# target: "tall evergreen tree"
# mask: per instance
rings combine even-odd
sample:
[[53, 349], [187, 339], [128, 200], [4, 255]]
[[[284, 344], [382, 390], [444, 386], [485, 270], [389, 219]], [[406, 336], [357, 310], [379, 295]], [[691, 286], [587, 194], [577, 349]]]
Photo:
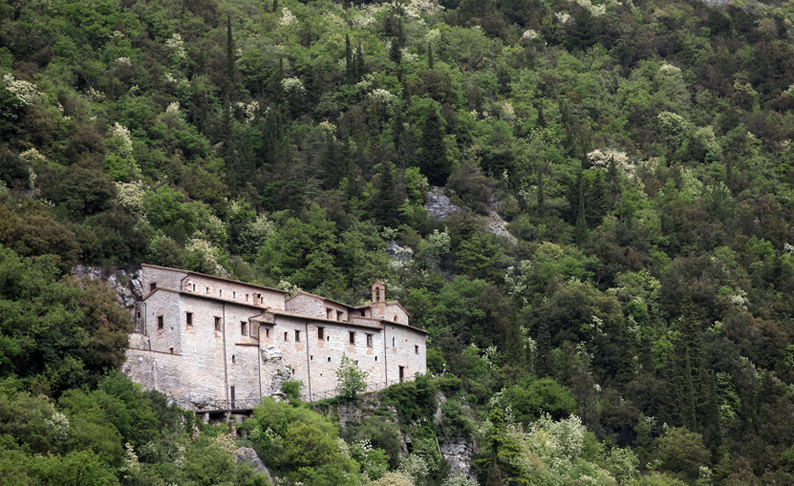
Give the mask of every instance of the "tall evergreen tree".
[[350, 84], [354, 82], [355, 74], [355, 67], [354, 63], [353, 52], [350, 42], [349, 36], [346, 32], [345, 37], [345, 79], [346, 83]]
[[377, 223], [387, 227], [396, 228], [400, 225], [399, 214], [399, 209], [401, 202], [395, 187], [394, 164], [391, 162], [385, 162], [382, 166], [380, 177], [378, 184], [378, 190], [374, 198], [373, 207], [373, 214]]
[[419, 165], [421, 171], [428, 178], [428, 182], [433, 185], [440, 186], [444, 185], [451, 172], [450, 162], [447, 157], [444, 145], [444, 131], [442, 127], [441, 118], [437, 112], [435, 107], [431, 106], [425, 118], [425, 122], [422, 132], [422, 137], [420, 142]]
[[584, 184], [581, 172], [577, 180], [578, 190], [578, 206], [577, 217], [575, 225], [575, 240], [577, 244], [581, 244], [585, 242], [588, 234], [588, 228], [586, 218], [585, 207]]
[[428, 44], [428, 68], [432, 70], [433, 68], [434, 70], [434, 55], [433, 48], [431, 44]]
[[235, 82], [235, 68], [236, 50], [233, 37], [231, 17], [227, 15], [227, 33], [226, 44], [227, 48], [226, 63], [226, 69], [225, 69], [227, 81], [229, 84], [230, 89], [233, 89]]

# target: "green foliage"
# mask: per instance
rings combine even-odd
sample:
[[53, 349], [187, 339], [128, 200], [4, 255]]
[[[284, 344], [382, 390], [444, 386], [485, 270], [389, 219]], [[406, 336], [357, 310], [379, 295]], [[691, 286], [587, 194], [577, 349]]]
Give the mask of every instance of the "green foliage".
[[280, 388], [281, 392], [285, 394], [290, 401], [296, 401], [300, 400], [302, 391], [304, 387], [303, 382], [299, 380], [293, 381], [286, 381], [282, 382]]
[[366, 382], [367, 372], [360, 370], [357, 362], [343, 354], [339, 365], [336, 371], [337, 383], [336, 391], [338, 396], [347, 400], [355, 400], [360, 394], [366, 390], [367, 383]]
[[516, 419], [525, 424], [530, 424], [545, 414], [556, 420], [566, 418], [576, 410], [576, 401], [570, 390], [561, 386], [554, 380], [550, 378], [522, 380], [520, 384], [512, 386], [503, 390], [500, 395], [500, 403], [510, 407]]

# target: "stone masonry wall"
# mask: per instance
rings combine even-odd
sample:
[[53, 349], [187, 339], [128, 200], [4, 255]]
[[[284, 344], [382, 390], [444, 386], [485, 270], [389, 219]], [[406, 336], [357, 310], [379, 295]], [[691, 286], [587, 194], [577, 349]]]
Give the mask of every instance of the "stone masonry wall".
[[[350, 308], [312, 294], [300, 294], [284, 304], [283, 294], [249, 285], [160, 267], [144, 266], [144, 293], [150, 283], [157, 282], [156, 290], [147, 294], [139, 306], [144, 323], [132, 337], [123, 371], [146, 388], [156, 389], [171, 396], [183, 407], [200, 411], [253, 407], [261, 397], [276, 393], [283, 380], [302, 380], [305, 396], [315, 400], [332, 396], [337, 386], [336, 371], [344, 355], [357, 362], [360, 369], [368, 373], [367, 382], [373, 390], [398, 381], [401, 367], [405, 381], [425, 371], [426, 338], [424, 333], [407, 326], [408, 316], [401, 307], [392, 303], [379, 303], [378, 314], [396, 313], [398, 320], [394, 325], [375, 319], [349, 315]], [[266, 313], [260, 301], [242, 302], [246, 293], [261, 293], [269, 307]], [[189, 291], [176, 291], [185, 275], [190, 279]], [[213, 285], [209, 294], [205, 291], [209, 284]], [[162, 318], [162, 328], [158, 327], [158, 318]]]

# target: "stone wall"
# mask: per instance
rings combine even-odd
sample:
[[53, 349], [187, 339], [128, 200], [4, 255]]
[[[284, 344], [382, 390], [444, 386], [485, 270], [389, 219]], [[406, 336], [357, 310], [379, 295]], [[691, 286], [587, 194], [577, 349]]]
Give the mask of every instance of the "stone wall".
[[[336, 372], [344, 354], [357, 363], [359, 368], [368, 373], [367, 382], [373, 391], [399, 380], [401, 366], [405, 380], [425, 371], [425, 334], [407, 325], [408, 315], [397, 303], [378, 303], [378, 313], [395, 313], [399, 319], [393, 324], [376, 319], [351, 316], [351, 308], [318, 296], [303, 293], [285, 302], [283, 293], [246, 284], [160, 267], [144, 266], [143, 288], [156, 281], [157, 287], [138, 305], [143, 323], [132, 335], [124, 371], [135, 381], [170, 395], [183, 407], [197, 410], [250, 409], [263, 397], [278, 392], [281, 382], [288, 380], [302, 380], [305, 398], [316, 400], [332, 396], [337, 386]], [[246, 296], [263, 295], [263, 301], [244, 302]], [[187, 283], [189, 291], [177, 290]]]

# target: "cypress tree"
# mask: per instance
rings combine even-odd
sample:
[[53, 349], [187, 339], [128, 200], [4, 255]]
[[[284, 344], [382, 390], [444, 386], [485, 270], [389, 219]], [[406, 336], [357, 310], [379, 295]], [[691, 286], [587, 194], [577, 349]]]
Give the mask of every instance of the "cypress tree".
[[428, 44], [428, 68], [432, 70], [433, 68], [434, 70], [434, 56], [433, 49], [431, 44]]
[[226, 76], [229, 82], [233, 85], [235, 76], [234, 75], [235, 61], [236, 51], [233, 38], [231, 20], [230, 16], [227, 16], [227, 37], [226, 41], [227, 47], [226, 72]]
[[446, 155], [446, 150], [444, 146], [444, 133], [441, 123], [441, 119], [437, 112], [435, 107], [430, 107], [425, 119], [420, 145], [421, 149], [419, 156], [419, 167], [423, 174], [428, 178], [428, 182], [433, 185], [440, 186], [445, 184], [451, 171], [450, 164]]
[[585, 209], [584, 184], [581, 173], [580, 174], [577, 182], [578, 188], [578, 209], [575, 227], [575, 240], [577, 244], [581, 244], [585, 242], [588, 233], [588, 229], [586, 220]]
[[346, 32], [345, 39], [345, 54], [346, 68], [345, 79], [346, 83], [350, 84], [353, 82], [354, 76], [355, 67], [353, 64], [353, 54], [350, 42], [349, 36]]
[[373, 213], [377, 223], [386, 226], [393, 228], [397, 228], [400, 222], [399, 215], [400, 199], [395, 189], [394, 164], [391, 162], [387, 162], [382, 165], [382, 170], [377, 193], [374, 199]]
[[361, 80], [361, 79], [365, 73], [365, 64], [363, 52], [363, 49], [360, 43], [359, 43], [355, 53], [354, 66], [354, 78], [353, 82], [357, 82]]

